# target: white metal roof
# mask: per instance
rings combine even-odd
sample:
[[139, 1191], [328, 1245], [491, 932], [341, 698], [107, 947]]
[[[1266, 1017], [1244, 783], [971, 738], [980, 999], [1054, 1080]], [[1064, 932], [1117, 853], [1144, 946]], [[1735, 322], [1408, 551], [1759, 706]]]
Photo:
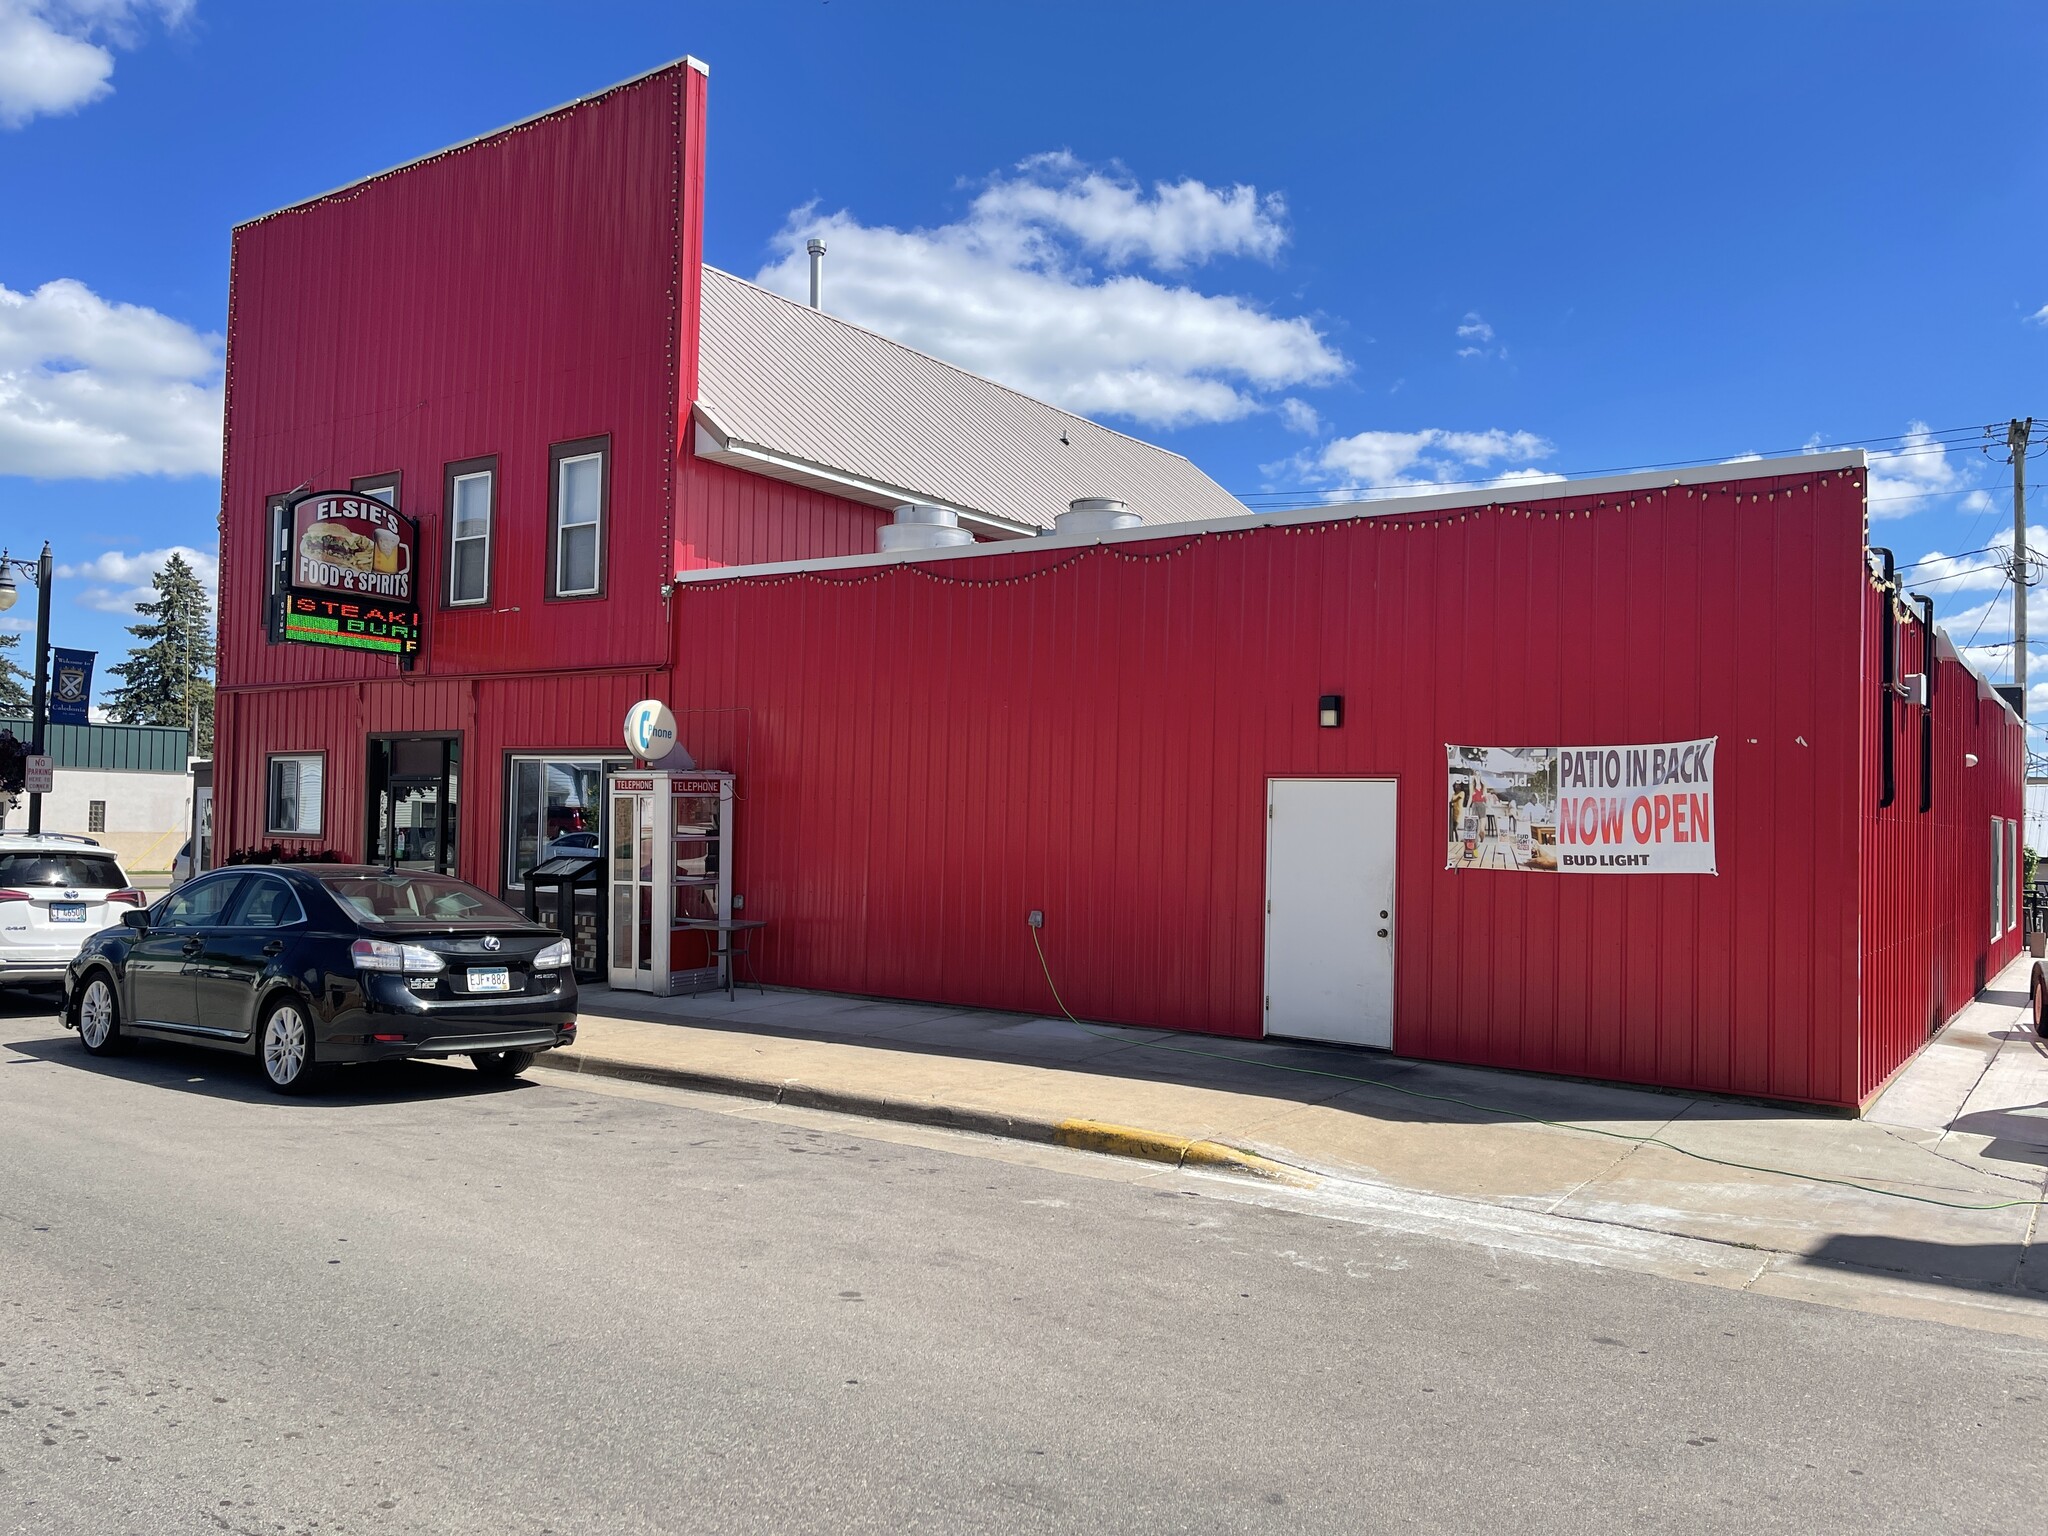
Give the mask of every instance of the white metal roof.
[[696, 444], [698, 455], [880, 506], [918, 500], [950, 507], [982, 534], [1029, 534], [1046, 527], [1076, 498], [1121, 498], [1149, 524], [1245, 516], [1246, 508], [1182, 456], [1109, 429], [707, 265], [704, 272]]

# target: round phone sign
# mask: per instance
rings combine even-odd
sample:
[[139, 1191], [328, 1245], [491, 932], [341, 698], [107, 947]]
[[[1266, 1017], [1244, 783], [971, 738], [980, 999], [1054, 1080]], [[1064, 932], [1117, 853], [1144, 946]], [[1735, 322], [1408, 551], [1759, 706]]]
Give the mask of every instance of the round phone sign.
[[676, 744], [677, 730], [675, 718], [667, 706], [658, 700], [643, 700], [632, 706], [626, 714], [624, 728], [625, 744], [635, 757], [644, 762], [655, 762], [667, 757]]

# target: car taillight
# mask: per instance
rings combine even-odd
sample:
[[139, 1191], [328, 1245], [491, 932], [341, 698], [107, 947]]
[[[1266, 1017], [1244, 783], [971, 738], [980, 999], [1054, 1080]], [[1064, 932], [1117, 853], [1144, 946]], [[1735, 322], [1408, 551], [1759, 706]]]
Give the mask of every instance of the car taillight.
[[573, 956], [569, 942], [565, 939], [555, 941], [539, 952], [531, 963], [535, 970], [553, 970], [566, 968], [571, 964]]
[[421, 946], [360, 938], [351, 944], [352, 957], [357, 971], [436, 973], [445, 969], [445, 962], [440, 955]]
[[131, 888], [110, 892], [106, 899], [110, 903], [121, 903], [140, 908], [148, 905], [148, 898], [143, 891]]
[[33, 899], [29, 892], [15, 889], [0, 889], [0, 903], [15, 901], [29, 901]]

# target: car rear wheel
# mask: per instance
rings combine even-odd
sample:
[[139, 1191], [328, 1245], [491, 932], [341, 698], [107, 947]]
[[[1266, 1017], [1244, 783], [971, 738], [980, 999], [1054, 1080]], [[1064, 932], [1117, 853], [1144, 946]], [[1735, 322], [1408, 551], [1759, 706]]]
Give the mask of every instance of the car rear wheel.
[[120, 1030], [118, 1002], [111, 983], [104, 974], [95, 973], [88, 982], [77, 1006], [77, 1020], [81, 1042], [88, 1053], [98, 1056], [113, 1055], [125, 1049], [128, 1041]]
[[470, 1059], [478, 1072], [493, 1079], [509, 1080], [520, 1075], [532, 1065], [538, 1053], [531, 1049], [512, 1049], [495, 1052], [472, 1053]]
[[265, 1012], [257, 1033], [259, 1058], [270, 1087], [282, 1093], [297, 1093], [305, 1090], [317, 1077], [311, 1026], [305, 1013], [296, 999], [284, 998], [272, 1003]]

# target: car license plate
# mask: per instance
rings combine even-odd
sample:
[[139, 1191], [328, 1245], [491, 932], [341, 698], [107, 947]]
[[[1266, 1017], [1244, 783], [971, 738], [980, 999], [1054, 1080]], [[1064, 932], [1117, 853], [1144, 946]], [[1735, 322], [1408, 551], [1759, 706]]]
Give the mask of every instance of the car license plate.
[[505, 967], [487, 968], [470, 968], [467, 973], [468, 990], [472, 992], [510, 992], [509, 970]]
[[59, 903], [51, 903], [49, 910], [49, 920], [53, 923], [78, 923], [83, 924], [86, 920], [86, 913], [84, 905], [79, 903]]

